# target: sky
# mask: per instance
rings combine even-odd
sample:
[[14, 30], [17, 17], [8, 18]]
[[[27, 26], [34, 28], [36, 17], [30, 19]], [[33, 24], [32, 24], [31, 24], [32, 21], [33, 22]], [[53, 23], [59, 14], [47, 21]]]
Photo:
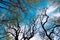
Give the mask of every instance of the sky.
[[[37, 4], [34, 3], [30, 5], [31, 6], [35, 8], [30, 9], [27, 13], [27, 15], [24, 15], [25, 13], [22, 14], [24, 21], [23, 19], [23, 23], [24, 23], [28, 24], [31, 20], [32, 22], [32, 20], [36, 15], [38, 9], [46, 7], [48, 3], [46, 2], [48, 1], [43, 0], [45, 1], [41, 0], [41, 3]], [[30, 4], [24, 6], [26, 6], [26, 8], [30, 6], [28, 5]], [[21, 1], [23, 2], [23, 0]], [[24, 3], [22, 3], [24, 4], [26, 3]]]
[[[21, 0], [21, 5], [26, 5], [24, 6], [27, 10], [27, 12], [25, 12], [19, 11], [22, 13], [20, 13], [22, 17], [23, 22], [21, 23], [27, 24], [31, 21], [33, 20], [33, 19], [36, 15], [37, 10], [40, 9], [41, 9], [47, 6], [48, 2], [45, 0], [40, 0], [41, 3], [34, 4], [36, 3], [28, 4], [23, 1], [25, 0]], [[0, 8], [2, 12], [4, 11], [7, 19], [7, 17], [11, 17], [11, 15], [12, 14], [8, 13], [9, 12]], [[4, 5], [0, 3], [0, 6], [4, 7], [8, 7]], [[31, 8], [30, 7], [31, 6], [35, 8]], [[30, 8], [29, 11], [27, 8]], [[8, 2], [9, 1], [7, 1], [7, 2]], [[5, 18], [5, 17], [4, 16], [4, 18]], [[6, 0], [5, 0], [5, 1], [6, 1]]]
[[[26, 3], [24, 3], [24, 0], [21, 0], [21, 4], [23, 5], [23, 4], [25, 4], [25, 6], [24, 6], [25, 8], [29, 8], [31, 6], [35, 8], [32, 8], [25, 13], [20, 10], [23, 21], [23, 22], [22, 22], [23, 24], [27, 24], [32, 21], [33, 19], [36, 16], [36, 14], [40, 14], [40, 11], [37, 10], [41, 9], [46, 7], [50, 7], [48, 8], [47, 13], [50, 17], [59, 17], [60, 16], [60, 12], [59, 11], [60, 9], [59, 8], [60, 6], [56, 4], [52, 5], [52, 6], [48, 6], [50, 3], [45, 0], [41, 0], [41, 3], [38, 3], [38, 4], [33, 3], [29, 6], [29, 4]], [[0, 19], [4, 18], [11, 17], [11, 14], [7, 11], [2, 9], [2, 8], [0, 8], [1, 11], [0, 12], [2, 11], [2, 12], [5, 12], [5, 14], [4, 13], [0, 13]], [[8, 7], [0, 3], [0, 6], [3, 6], [3, 7]], [[30, 40], [35, 40], [36, 37], [38, 36], [35, 36], [35, 38], [32, 39]], [[56, 11], [57, 9], [58, 11]], [[38, 37], [39, 39], [41, 39]], [[7, 0], [4, 0], [7, 1]], [[27, 15], [24, 15], [27, 14]], [[4, 15], [6, 15], [4, 16]], [[5, 16], [7, 16], [5, 17]], [[45, 19], [44, 20], [45, 21]], [[2, 31], [0, 30], [0, 31]], [[27, 5], [26, 5], [27, 4]], [[59, 10], [58, 10], [59, 9]], [[0, 25], [1, 26], [1, 25]], [[55, 40], [56, 40], [56, 39]]]

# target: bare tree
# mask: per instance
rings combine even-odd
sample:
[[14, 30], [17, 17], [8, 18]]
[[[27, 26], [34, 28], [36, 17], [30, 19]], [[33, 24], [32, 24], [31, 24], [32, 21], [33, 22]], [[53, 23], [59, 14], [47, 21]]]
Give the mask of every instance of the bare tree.
[[[15, 40], [18, 40], [19, 34], [21, 31], [20, 32], [21, 29], [19, 25], [19, 24], [18, 20], [14, 19], [9, 19], [11, 20], [4, 20], [0, 21], [4, 24], [2, 25], [6, 25], [4, 26], [5, 30], [5, 33], [12, 35], [12, 38], [13, 36]], [[14, 20], [15, 20], [15, 21], [14, 22]]]
[[[0, 3], [6, 6], [4, 7], [5, 6], [0, 6], [1, 9], [6, 10], [7, 15], [8, 13], [13, 14], [11, 16], [6, 19], [5, 18], [0, 19], [1, 21], [1, 23], [2, 21], [5, 26], [6, 24], [5, 31], [5, 32], [10, 34], [16, 39], [14, 40], [18, 40], [18, 38], [20, 31], [21, 30], [19, 24], [20, 26], [19, 22], [20, 24], [21, 20], [22, 19], [20, 14], [21, 14], [21, 12], [25, 13], [25, 15], [26, 15], [25, 11], [26, 13], [29, 9], [30, 11], [30, 8], [35, 8], [29, 5], [25, 4], [21, 4], [21, 0], [10, 0], [6, 1], [4, 0], [0, 0]], [[30, 33], [29, 37], [26, 37], [25, 36], [25, 32], [23, 33], [23, 37], [24, 39], [27, 38], [28, 40], [34, 36], [34, 29], [35, 23], [33, 27], [32, 26], [30, 30], [30, 27], [27, 33], [30, 32]], [[26, 7], [24, 5], [28, 6], [28, 8], [24, 8]], [[25, 2], [27, 1], [28, 2], [27, 0], [22, 2], [26, 3]], [[9, 31], [14, 30], [11, 32]], [[32, 32], [29, 31], [33, 30], [32, 31]], [[3, 13], [5, 13], [4, 11]], [[5, 16], [6, 16], [5, 14], [4, 18]], [[34, 0], [33, 1], [34, 3]], [[9, 1], [9, 2], [8, 3], [8, 1]], [[31, 2], [32, 2], [32, 1], [31, 0]], [[36, 2], [36, 1], [35, 0], [35, 2]], [[7, 13], [7, 11], [8, 11], [8, 12]], [[22, 20], [22, 21], [23, 21], [24, 20]], [[31, 26], [31, 25], [30, 24], [30, 26]], [[14, 32], [14, 33], [13, 34], [13, 32]]]
[[[4, 23], [2, 24], [7, 25], [3, 28], [5, 28], [5, 32], [13, 36], [15, 40], [20, 40], [17, 38], [21, 35], [18, 34], [23, 33], [21, 40], [25, 39], [23, 40], [29, 40], [33, 37], [35, 37], [33, 36], [37, 33], [36, 24], [37, 26], [36, 20], [38, 19], [34, 19], [29, 25], [28, 23], [28, 26], [29, 27], [27, 31], [26, 29], [26, 25], [24, 29], [23, 28], [24, 32], [21, 32], [21, 27], [19, 25], [21, 24], [19, 24], [21, 20], [21, 15], [20, 14], [21, 12], [19, 11], [26, 12], [29, 10], [31, 9], [29, 8], [36, 8], [26, 4], [25, 5], [30, 6], [27, 8], [25, 8], [23, 3], [23, 5], [21, 4], [21, 0], [16, 0], [16, 2], [13, 0], [9, 0], [9, 2], [2, 0], [0, 0], [0, 3], [6, 6], [7, 7], [0, 6], [0, 8], [2, 8], [6, 10], [12, 14], [12, 17], [7, 19], [3, 19], [0, 21]], [[45, 27], [45, 24], [48, 22], [49, 18], [49, 17], [46, 13], [46, 12], [48, 8], [44, 8], [43, 10], [43, 14], [39, 15], [40, 17], [40, 22], [42, 27], [45, 34], [48, 38], [48, 39], [53, 40], [51, 37], [52, 34], [54, 34], [58, 35], [54, 32], [55, 28], [60, 27], [60, 25], [54, 24], [54, 27], [50, 28], [51, 29], [52, 29], [50, 33], [48, 35], [48, 32], [49, 28], [48, 31]], [[46, 17], [46, 19], [44, 23], [43, 21], [45, 17]], [[28, 2], [29, 2], [31, 1], [26, 0]], [[34, 1], [34, 0], [32, 0], [31, 2]], [[35, 2], [38, 1], [36, 0], [35, 0]], [[2, 37], [3, 38], [6, 36]]]
[[[45, 34], [48, 37], [48, 40], [53, 40], [53, 38], [51, 36], [52, 36], [52, 34], [56, 33], [54, 31], [56, 27], [60, 27], [60, 25], [58, 25], [56, 24], [56, 20], [52, 21], [55, 22], [53, 25], [52, 28], [46, 29], [45, 25], [49, 21], [49, 16], [46, 13], [47, 12], [47, 8], [45, 8], [43, 9], [43, 13], [40, 14], [40, 15], [37, 15], [40, 16], [40, 23], [41, 23], [41, 26], [42, 27]], [[48, 30], [51, 30], [51, 32], [49, 32], [49, 34], [48, 34]], [[43, 22], [43, 20], [46, 20]], [[44, 19], [44, 18], [46, 18]], [[51, 29], [52, 29], [52, 30]], [[42, 35], [43, 35], [43, 34]]]
[[28, 24], [28, 30], [26, 30], [27, 27], [25, 25], [24, 31], [22, 36], [24, 36], [20, 39], [23, 40], [21, 39], [28, 40], [29, 40], [34, 37], [34, 36], [37, 32], [36, 29], [37, 31], [36, 24], [37, 26], [36, 20], [38, 19], [33, 19], [33, 21]]

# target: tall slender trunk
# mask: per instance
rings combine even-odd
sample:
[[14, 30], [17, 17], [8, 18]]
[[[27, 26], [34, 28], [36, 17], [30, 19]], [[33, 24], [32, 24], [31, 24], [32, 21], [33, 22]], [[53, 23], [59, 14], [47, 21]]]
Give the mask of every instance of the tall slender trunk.
[[16, 35], [15, 40], [18, 40], [18, 36], [17, 37]]
[[28, 40], [29, 40], [29, 39], [28, 38]]
[[18, 37], [19, 35], [17, 31], [16, 32], [15, 40], [18, 40]]

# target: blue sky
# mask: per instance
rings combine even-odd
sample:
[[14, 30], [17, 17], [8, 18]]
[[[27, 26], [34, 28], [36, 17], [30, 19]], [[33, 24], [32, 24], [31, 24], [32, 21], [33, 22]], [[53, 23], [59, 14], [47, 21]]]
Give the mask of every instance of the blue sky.
[[[41, 9], [47, 7], [49, 4], [50, 3], [45, 0], [41, 0], [40, 2], [42, 2], [37, 4], [34, 3], [30, 4], [24, 3], [24, 0], [21, 0], [21, 5], [25, 5], [24, 6], [27, 10], [27, 12], [23, 12], [20, 10], [21, 17], [23, 21], [22, 22], [23, 24], [27, 24], [33, 20], [33, 19], [36, 15], [38, 9], [40, 8]], [[6, 10], [5, 10], [1, 8], [0, 9], [1, 10], [0, 13], [1, 11], [0, 16], [1, 17], [3, 13], [4, 15], [5, 13], [5, 16], [1, 18], [7, 18], [6, 19], [10, 17], [13, 17], [11, 13]], [[54, 13], [54, 14], [58, 12], [50, 12], [52, 13], [47, 14], [50, 16]], [[4, 5], [0, 3], [0, 6], [4, 7], [8, 7]], [[52, 11], [50, 9], [47, 11]], [[32, 6], [34, 8], [29, 7]], [[59, 15], [58, 13], [57, 17]], [[4, 0], [7, 1], [9, 0]], [[1, 33], [1, 29], [0, 31]], [[52, 8], [53, 8], [53, 7], [52, 6]], [[31, 9], [28, 9], [29, 8]], [[54, 8], [54, 10], [55, 10], [55, 9]], [[55, 14], [55, 16], [56, 16], [56, 15]], [[0, 26], [1, 26], [1, 25], [0, 24]], [[48, 26], [48, 25], [47, 24], [47, 26]]]
[[[24, 5], [26, 6], [24, 6], [26, 9], [31, 7], [29, 6], [31, 6], [35, 7], [28, 10], [26, 11], [28, 12], [23, 12], [20, 10], [23, 22], [21, 23], [26, 24], [27, 24], [33, 20], [33, 19], [36, 15], [37, 9], [39, 8], [43, 8], [47, 6], [47, 2], [45, 0], [41, 0], [41, 3], [36, 4], [34, 3], [30, 5], [29, 4], [25, 5], [27, 4], [23, 2], [25, 1], [21, 0], [21, 5], [25, 4]], [[1, 18], [6, 19], [7, 19], [13, 15], [9, 14], [11, 13], [7, 11], [9, 10], [7, 10], [0, 8], [1, 12], [0, 10], [1, 14], [0, 12], [0, 17], [3, 16], [3, 17]], [[0, 3], [0, 6], [7, 8], [8, 7]], [[3, 28], [2, 31], [0, 29], [0, 33], [1, 32], [3, 32]], [[0, 37], [2, 36], [4, 35], [0, 35]], [[7, 1], [8, 3], [8, 0], [4, 0]], [[4, 14], [5, 16], [2, 15]], [[27, 15], [26, 16], [26, 14], [27, 14]], [[0, 26], [1, 26], [1, 25], [0, 24]]]
[[[36, 15], [37, 9], [40, 8], [40, 9], [46, 7], [48, 3], [46, 0], [42, 0], [40, 1], [41, 3], [36, 4], [34, 3], [30, 4], [30, 5], [24, 2], [24, 0], [21, 0], [21, 5], [26, 5], [24, 6], [27, 10], [27, 12], [25, 12], [19, 11], [22, 13], [20, 13], [22, 17], [23, 23], [26, 24], [30, 22], [31, 20], [32, 22], [32, 20]], [[8, 18], [10, 16], [11, 18], [10, 12], [6, 11], [8, 10], [1, 9], [2, 13], [4, 10], [4, 12]], [[8, 7], [4, 5], [0, 3], [0, 6], [4, 7]], [[35, 7], [36, 8], [32, 8], [29, 6]], [[29, 10], [26, 8], [30, 8]], [[7, 2], [8, 2], [9, 1], [7, 1]], [[6, 1], [6, 0], [5, 0], [5, 1]]]
[[[27, 12], [22, 14], [23, 13], [21, 13], [23, 17], [24, 21], [22, 22], [27, 23], [29, 23], [36, 15], [37, 9], [40, 8], [40, 9], [46, 7], [48, 3], [46, 0], [42, 1], [44, 0], [41, 0], [41, 3], [35, 4], [35, 3], [28, 5], [30, 4], [25, 5], [26, 8], [30, 8], [31, 7], [29, 6], [34, 7], [34, 8], [29, 9]], [[27, 3], [23, 3], [25, 1], [22, 0], [22, 3], [22, 4], [26, 4]], [[26, 14], [28, 15], [23, 15]]]

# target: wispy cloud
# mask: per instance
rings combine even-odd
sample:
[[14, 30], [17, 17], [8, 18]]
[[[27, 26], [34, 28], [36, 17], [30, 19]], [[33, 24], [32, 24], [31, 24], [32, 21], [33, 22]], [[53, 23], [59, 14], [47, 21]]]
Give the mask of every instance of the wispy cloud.
[[60, 6], [56, 3], [49, 5], [47, 10], [47, 14], [50, 14], [56, 10], [56, 9]]
[[54, 17], [60, 17], [60, 13], [55, 13], [57, 14], [53, 14]]
[[48, 14], [54, 11], [59, 7], [57, 6], [53, 7], [55, 6], [50, 6], [47, 11], [47, 15]]

